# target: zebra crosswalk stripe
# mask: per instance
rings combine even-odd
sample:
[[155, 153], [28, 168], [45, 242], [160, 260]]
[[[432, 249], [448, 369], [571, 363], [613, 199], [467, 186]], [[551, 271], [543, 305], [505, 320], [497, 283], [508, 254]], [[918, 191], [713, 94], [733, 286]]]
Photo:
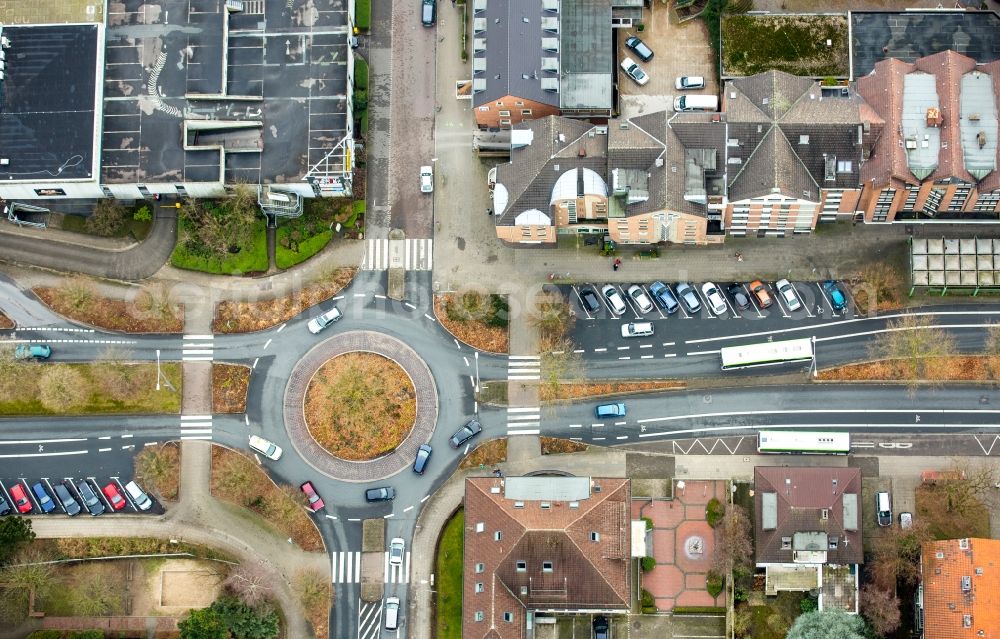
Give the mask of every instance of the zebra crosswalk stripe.
[[389, 562], [389, 552], [385, 552], [384, 559], [384, 567], [385, 583], [408, 583], [409, 579], [410, 553], [408, 552], [405, 553], [404, 562], [400, 565], [391, 565]]
[[331, 553], [331, 574], [333, 583], [360, 583], [361, 579], [361, 552], [353, 551], [345, 551], [341, 552], [335, 551]]
[[512, 407], [507, 409], [507, 432], [508, 436], [519, 435], [536, 435], [540, 434], [540, 407]]
[[212, 361], [214, 353], [214, 335], [184, 335], [182, 346], [182, 361]]
[[188, 439], [211, 440], [213, 431], [212, 415], [182, 415], [180, 425], [180, 438], [183, 440]]
[[508, 361], [508, 380], [512, 381], [521, 380], [528, 381], [540, 379], [540, 356], [509, 356]]
[[[403, 239], [403, 268], [408, 271], [432, 271], [433, 259], [433, 239]], [[370, 270], [375, 271], [388, 269], [390, 260], [390, 239], [367, 239], [366, 244], [366, 250], [361, 266], [362, 270]]]

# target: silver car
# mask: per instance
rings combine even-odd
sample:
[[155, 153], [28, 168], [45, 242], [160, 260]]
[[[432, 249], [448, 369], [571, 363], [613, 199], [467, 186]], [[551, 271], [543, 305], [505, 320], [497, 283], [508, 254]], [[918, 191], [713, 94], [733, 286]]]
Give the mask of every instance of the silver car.
[[686, 283], [679, 283], [675, 288], [677, 294], [689, 312], [696, 313], [700, 311], [701, 305], [696, 293], [690, 284]]
[[708, 282], [702, 285], [702, 292], [705, 296], [714, 313], [717, 315], [726, 314], [728, 307], [722, 294], [714, 283]]
[[641, 287], [637, 285], [632, 285], [627, 291], [628, 294], [642, 313], [647, 313], [653, 310], [653, 304], [649, 297]]
[[314, 334], [317, 334], [331, 324], [339, 320], [342, 316], [341, 312], [336, 306], [329, 311], [309, 321], [307, 325], [309, 331]]
[[787, 279], [780, 279], [775, 285], [785, 303], [790, 311], [798, 310], [802, 306], [793, 286], [791, 284]]

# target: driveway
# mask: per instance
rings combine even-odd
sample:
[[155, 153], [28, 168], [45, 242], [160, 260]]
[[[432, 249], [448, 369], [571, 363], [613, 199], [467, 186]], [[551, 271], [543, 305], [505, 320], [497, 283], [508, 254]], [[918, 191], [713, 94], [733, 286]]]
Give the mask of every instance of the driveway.
[[[688, 94], [718, 95], [718, 87], [715, 78], [714, 57], [705, 26], [701, 20], [693, 20], [682, 24], [672, 23], [669, 5], [655, 2], [652, 7], [646, 10], [645, 28], [642, 32], [632, 29], [618, 29], [618, 44], [617, 63], [626, 55], [637, 61], [651, 80], [642, 88], [625, 75], [618, 65], [620, 97], [620, 110], [623, 117], [630, 117], [671, 108], [671, 104], [675, 93], [674, 82], [676, 77], [684, 75], [706, 77], [706, 89], [684, 92]], [[654, 58], [648, 62], [643, 62], [632, 52], [624, 46], [625, 39], [633, 35], [640, 37], [654, 52]]]

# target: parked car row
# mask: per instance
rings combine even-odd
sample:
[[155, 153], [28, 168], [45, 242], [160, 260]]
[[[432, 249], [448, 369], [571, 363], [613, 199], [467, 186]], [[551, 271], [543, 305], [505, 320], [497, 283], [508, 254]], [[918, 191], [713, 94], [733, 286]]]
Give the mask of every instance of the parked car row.
[[[731, 309], [736, 316], [741, 311], [750, 309], [758, 311], [772, 307], [777, 299], [783, 309], [792, 312], [805, 308], [805, 300], [796, 285], [785, 278], [770, 285], [758, 279], [745, 284], [736, 282], [721, 286], [709, 281], [698, 286], [684, 282], [669, 285], [658, 281], [648, 285], [638, 284], [623, 286], [609, 284], [599, 287], [600, 294], [589, 285], [578, 288], [579, 306], [590, 316], [605, 307], [617, 318], [632, 310], [640, 317], [651, 313], [657, 308], [669, 316], [682, 309], [685, 314], [699, 314], [704, 307], [713, 315], [726, 315]], [[843, 312], [847, 305], [847, 297], [839, 283], [827, 280], [819, 286], [820, 291], [811, 291], [809, 301], [816, 295], [822, 295], [834, 313]], [[636, 329], [622, 327], [622, 336], [634, 336]]]
[[[461, 427], [449, 440], [450, 447], [457, 449], [467, 443], [482, 432], [483, 428], [479, 421], [473, 418]], [[280, 457], [282, 450], [272, 442], [257, 436], [250, 436], [250, 448], [264, 455], [270, 459], [276, 460]], [[308, 481], [299, 486], [306, 498], [307, 507], [311, 512], [315, 513], [325, 508], [325, 503], [316, 490], [312, 482]], [[392, 501], [396, 495], [395, 489], [391, 486], [383, 486], [366, 489], [365, 500], [370, 503], [386, 501]], [[419, 447], [412, 468], [413, 472], [419, 475], [424, 473], [433, 451], [432, 446], [425, 443]]]
[[116, 479], [101, 487], [94, 479], [83, 479], [76, 481], [68, 478], [54, 485], [47, 480], [40, 480], [30, 484], [25, 479], [6, 487], [0, 486], [0, 516], [14, 512], [24, 515], [36, 512], [44, 514], [54, 513], [72, 516], [85, 512], [93, 516], [100, 515], [108, 511], [114, 512], [123, 510], [128, 506], [137, 511], [149, 510], [154, 503], [135, 481], [131, 481], [122, 486]]

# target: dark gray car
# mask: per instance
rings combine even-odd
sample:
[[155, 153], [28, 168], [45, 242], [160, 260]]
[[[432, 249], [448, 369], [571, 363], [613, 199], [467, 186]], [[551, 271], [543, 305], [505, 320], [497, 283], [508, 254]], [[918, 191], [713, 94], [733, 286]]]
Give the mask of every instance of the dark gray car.
[[625, 39], [625, 46], [631, 50], [644, 62], [648, 62], [653, 58], [654, 54], [652, 50], [639, 38], [635, 36]]
[[390, 501], [394, 499], [396, 494], [393, 487], [386, 486], [384, 487], [377, 487], [366, 490], [365, 497], [367, 502], [371, 502]]
[[449, 442], [452, 448], [458, 448], [470, 440], [482, 431], [482, 427], [476, 419], [471, 419], [458, 431], [450, 438]]
[[429, 444], [424, 444], [419, 447], [413, 467], [413, 471], [418, 474], [423, 474], [432, 452], [432, 448]]
[[104, 504], [98, 497], [95, 491], [90, 487], [89, 483], [84, 480], [77, 483], [76, 487], [86, 509], [92, 516], [96, 516], [105, 512], [105, 508]]
[[67, 515], [74, 516], [81, 512], [81, 508], [79, 504], [68, 489], [62, 484], [55, 484], [53, 488], [59, 501], [65, 510]]
[[675, 288], [677, 294], [689, 312], [696, 313], [700, 311], [701, 305], [697, 294], [690, 284], [686, 283], [680, 283]]

